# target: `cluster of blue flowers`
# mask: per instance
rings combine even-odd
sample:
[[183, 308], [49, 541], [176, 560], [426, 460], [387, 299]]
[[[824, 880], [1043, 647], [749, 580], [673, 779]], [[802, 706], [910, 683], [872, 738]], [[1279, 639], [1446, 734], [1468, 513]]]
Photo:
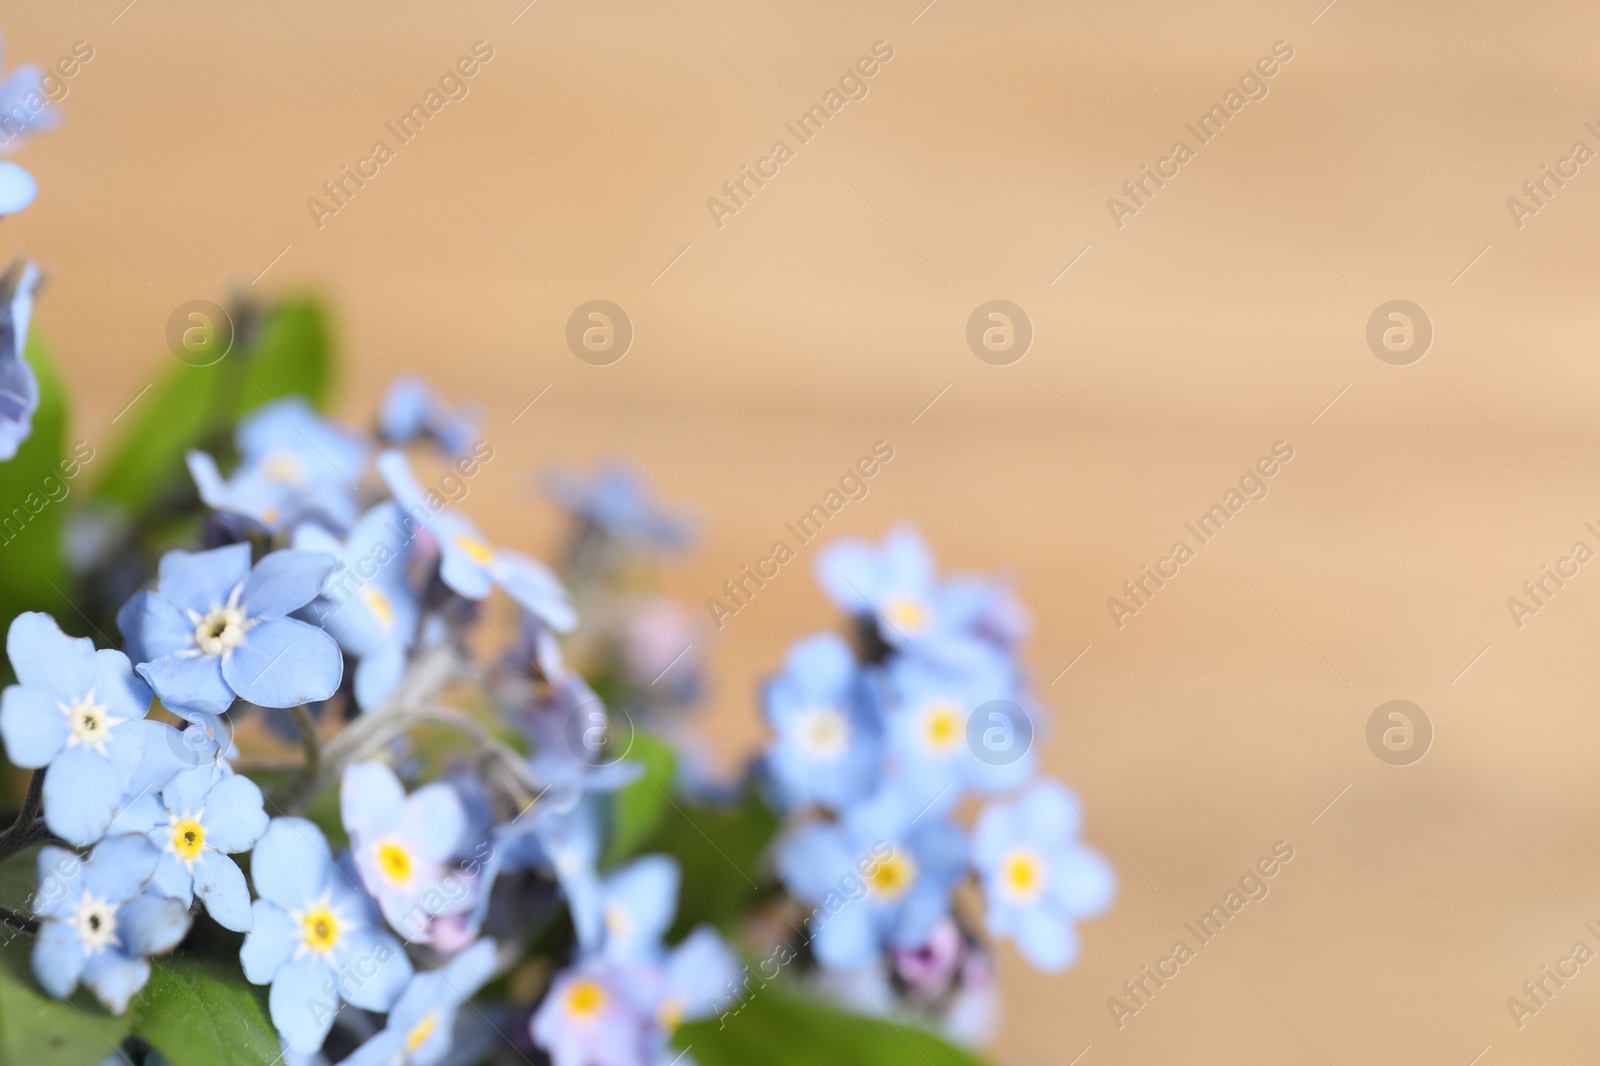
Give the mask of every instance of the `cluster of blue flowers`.
[[[852, 620], [852, 640], [830, 632], [799, 640], [764, 692], [764, 707], [774, 737], [761, 762], [765, 795], [791, 821], [776, 855], [778, 872], [791, 896], [813, 911], [803, 930], [804, 945], [827, 977], [842, 974], [854, 994], [877, 988], [884, 1003], [925, 1008], [956, 1030], [981, 1028], [984, 998], [992, 994], [992, 971], [975, 931], [954, 906], [955, 891], [969, 877], [981, 884], [988, 933], [1013, 940], [1030, 963], [1052, 973], [1072, 965], [1079, 951], [1075, 923], [1104, 911], [1115, 894], [1114, 872], [1100, 854], [1078, 841], [1081, 815], [1064, 786], [1037, 773], [1036, 735], [1043, 718], [1018, 654], [1030, 624], [1006, 584], [975, 577], [939, 577], [929, 550], [914, 530], [899, 526], [879, 545], [852, 539], [834, 542], [819, 554], [815, 571], [825, 592]], [[958, 826], [955, 816], [974, 797], [984, 805], [970, 832]]]
[[[573, 932], [569, 960], [521, 1031], [559, 1065], [663, 1066], [679, 1058], [667, 1042], [678, 1023], [714, 1012], [737, 973], [733, 954], [709, 926], [670, 947], [663, 940], [676, 912], [678, 868], [666, 855], [646, 856], [603, 876], [603, 795], [637, 780], [642, 767], [605, 753], [608, 710], [565, 657], [556, 635], [574, 630], [578, 617], [562, 580], [535, 559], [491, 544], [455, 503], [492, 454], [475, 425], [414, 379], [397, 383], [379, 413], [380, 442], [322, 418], [302, 399], [275, 400], [239, 423], [235, 467], [225, 477], [213, 456], [193, 451], [187, 460], [215, 548], [164, 553], [152, 586], [137, 592], [117, 612], [121, 649], [66, 635], [48, 614], [25, 612], [11, 624], [6, 645], [16, 679], [0, 700], [0, 739], [12, 764], [36, 771], [40, 834], [61, 842], [40, 849], [33, 968], [45, 990], [64, 998], [82, 983], [111, 1011], [122, 1013], [151, 976], [150, 958], [177, 948], [200, 916], [244, 936], [238, 960], [247, 981], [268, 987], [269, 1014], [292, 1061], [386, 1065], [473, 1060], [507, 1007], [464, 1010], [483, 987], [518, 964], [537, 907], [538, 885], [558, 886]], [[678, 533], [673, 518], [608, 468], [590, 485], [569, 477], [561, 485], [584, 537], [621, 543]], [[261, 710], [293, 713], [309, 749], [326, 758], [268, 796], [240, 767], [235, 735]], [[482, 685], [498, 714], [489, 723], [442, 704], [441, 691], [460, 680], [486, 680], [467, 652], [470, 631], [496, 588], [515, 606], [523, 639]], [[421, 772], [403, 734], [429, 722], [455, 728], [475, 744], [476, 767], [461, 759], [409, 793], [403, 778]], [[331, 780], [337, 781], [343, 849], [296, 809]], [[429, 489], [397, 445], [432, 443], [447, 472]], [[351, 719], [331, 740], [329, 719]]]

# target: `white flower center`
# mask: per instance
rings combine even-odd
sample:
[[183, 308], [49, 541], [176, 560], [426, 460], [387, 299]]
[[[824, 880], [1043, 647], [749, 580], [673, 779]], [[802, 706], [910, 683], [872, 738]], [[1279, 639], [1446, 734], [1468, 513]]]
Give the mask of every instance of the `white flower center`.
[[248, 626], [244, 613], [234, 606], [215, 608], [197, 621], [194, 633], [195, 643], [202, 653], [208, 655], [224, 655], [242, 643]]
[[71, 923], [79, 939], [90, 956], [116, 943], [117, 922], [115, 916], [119, 905], [85, 894], [80, 900], [72, 916]]
[[849, 744], [851, 732], [848, 720], [836, 707], [816, 707], [803, 712], [799, 718], [797, 731], [799, 744], [805, 752], [818, 761], [830, 762], [835, 761], [843, 755]]
[[112, 728], [126, 719], [113, 717], [105, 706], [96, 701], [95, 692], [92, 687], [82, 698], [70, 704], [58, 702], [57, 706], [66, 717], [69, 730], [68, 746], [80, 745], [91, 748], [103, 755], [107, 753], [106, 746], [110, 738]]

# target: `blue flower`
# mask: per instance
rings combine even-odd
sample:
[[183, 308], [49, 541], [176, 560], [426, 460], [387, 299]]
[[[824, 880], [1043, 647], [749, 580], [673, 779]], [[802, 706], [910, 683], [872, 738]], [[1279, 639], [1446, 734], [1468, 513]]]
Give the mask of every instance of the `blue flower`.
[[[0, 277], [0, 461], [10, 460], [32, 432], [32, 420], [40, 400], [39, 382], [25, 355], [33, 301], [33, 291], [40, 273], [34, 263], [16, 263]], [[7, 169], [11, 164], [0, 163], [0, 215], [5, 213]]]
[[368, 710], [389, 695], [400, 681], [417, 635], [421, 606], [408, 581], [404, 564], [410, 534], [398, 506], [385, 501], [364, 514], [343, 542], [313, 523], [302, 525], [294, 532], [293, 547], [336, 556], [340, 564], [324, 584], [322, 594], [306, 612], [319, 624], [327, 629], [344, 650], [357, 659], [353, 691], [359, 706]]
[[938, 579], [933, 556], [920, 535], [908, 525], [891, 528], [881, 547], [850, 537], [830, 544], [819, 553], [814, 566], [820, 585], [837, 606], [859, 617], [872, 619], [882, 641], [890, 647], [940, 664], [975, 665], [997, 653], [992, 643], [1018, 623], [1007, 612], [1020, 612], [998, 585], [963, 579], [942, 584]]
[[577, 620], [567, 593], [555, 575], [539, 562], [512, 550], [492, 548], [469, 518], [446, 508], [443, 497], [424, 489], [414, 476], [403, 453], [391, 450], [379, 455], [377, 467], [398, 502], [412, 520], [425, 527], [437, 543], [441, 554], [440, 575], [446, 585], [468, 600], [483, 600], [497, 586], [549, 628], [562, 633], [572, 630]]
[[474, 409], [456, 411], [423, 379], [410, 375], [394, 380], [384, 398], [378, 415], [380, 435], [388, 443], [401, 446], [422, 438], [432, 439], [451, 456], [466, 456], [480, 437], [481, 411]]
[[654, 1062], [655, 1028], [637, 975], [596, 955], [559, 974], [530, 1022], [530, 1032], [536, 1045], [549, 1054], [552, 1066], [649, 1066]]
[[144, 795], [119, 816], [118, 831], [143, 832], [162, 854], [153, 876], [152, 887], [188, 906], [198, 893], [214, 920], [226, 928], [246, 933], [252, 928], [251, 903], [244, 875], [229, 854], [249, 851], [260, 838], [268, 826], [261, 791], [252, 781], [211, 763], [179, 773], [159, 795]]
[[387, 1011], [412, 977], [412, 967], [397, 939], [381, 928], [369, 902], [333, 862], [325, 837], [311, 822], [298, 818], [274, 818], [252, 853], [251, 870], [258, 898], [253, 905], [253, 925], [239, 953], [246, 978], [254, 984], [270, 984], [269, 1011], [274, 1024], [290, 1048], [305, 1055], [319, 1050], [343, 1001], [364, 1010]]
[[610, 536], [622, 541], [646, 547], [679, 548], [687, 545], [691, 536], [691, 524], [683, 515], [672, 512], [654, 498], [647, 485], [628, 464], [618, 462], [602, 464], [589, 479], [568, 471], [555, 471], [545, 477], [547, 491], [560, 506]]
[[356, 483], [365, 469], [369, 451], [366, 440], [318, 416], [302, 397], [289, 397], [270, 401], [242, 421], [235, 436], [241, 462], [229, 478], [223, 478], [214, 459], [204, 452], [192, 451], [187, 456], [188, 467], [203, 501], [211, 508], [245, 518], [274, 533], [306, 519], [317, 519], [345, 529], [356, 517]]
[[[0, 114], [5, 116], [6, 124], [0, 127], [0, 151], [8, 151], [19, 146], [30, 132], [52, 128], [59, 122], [59, 112], [52, 107], [44, 89], [40, 69], [32, 64], [24, 64], [0, 80]], [[36, 196], [37, 186], [31, 174], [15, 164], [0, 161], [0, 215], [15, 213], [29, 205]]]
[[643, 962], [660, 956], [662, 938], [670, 927], [675, 916], [681, 874], [677, 861], [665, 855], [647, 855], [633, 860], [605, 879], [600, 892], [600, 909], [604, 933], [602, 950], [607, 957], [620, 963]]
[[[954, 804], [965, 787], [992, 792], [1014, 787], [1032, 777], [1035, 760], [1033, 745], [1021, 748], [1023, 740], [1014, 717], [1024, 714], [1013, 671], [995, 658], [984, 669], [938, 672], [915, 656], [898, 656], [890, 663], [885, 675], [886, 731], [896, 770], [906, 776], [914, 793], [923, 793], [931, 801], [939, 792], [942, 805]], [[973, 744], [984, 744], [985, 730], [1009, 730], [1009, 737], [1018, 747], [1015, 753], [983, 751], [983, 758]], [[974, 725], [971, 720], [975, 712], [984, 716]]]
[[43, 987], [58, 999], [68, 997], [81, 979], [107, 1009], [119, 1015], [150, 977], [148, 956], [171, 950], [187, 933], [191, 918], [182, 902], [142, 890], [153, 874], [160, 854], [143, 836], [114, 836], [99, 844], [86, 862], [64, 849], [48, 846], [38, 852], [40, 884], [33, 908], [42, 920], [32, 957], [33, 968]]
[[720, 935], [711, 926], [700, 926], [667, 954], [661, 966], [659, 989], [654, 1007], [654, 1016], [664, 1041], [681, 1023], [713, 1016], [732, 1001], [731, 990], [739, 978], [740, 966], [735, 955]]
[[261, 706], [282, 708], [328, 699], [338, 688], [344, 664], [336, 642], [324, 630], [287, 616], [312, 601], [337, 561], [329, 555], [291, 550], [273, 551], [252, 568], [250, 545], [242, 543], [198, 553], [170, 551], [161, 558], [157, 590], [137, 593], [119, 610], [118, 623], [138, 670], [167, 707], [177, 712], [224, 713], [237, 696]]
[[169, 726], [145, 719], [151, 705], [151, 690], [135, 675], [127, 657], [114, 649], [96, 650], [90, 639], [66, 637], [49, 615], [30, 611], [15, 618], [7, 635], [7, 651], [19, 684], [8, 686], [0, 696], [0, 734], [11, 762], [20, 767], [45, 770], [43, 794], [45, 822], [52, 832], [73, 845], [87, 845], [104, 835], [124, 797], [135, 788], [159, 787], [181, 768], [179, 734]]
[[385, 1028], [342, 1061], [341, 1066], [433, 1066], [441, 1061], [452, 1046], [457, 1012], [491, 978], [497, 965], [496, 942], [486, 939], [459, 953], [443, 968], [415, 975], [390, 1010]]
[[447, 881], [455, 866], [450, 861], [461, 847], [467, 824], [463, 805], [453, 786], [441, 781], [427, 785], [407, 796], [399, 779], [389, 767], [376, 761], [348, 765], [341, 781], [340, 798], [343, 823], [350, 836], [354, 863], [364, 885], [377, 902], [388, 923], [410, 942], [431, 942], [431, 919], [455, 905], [464, 909], [473, 902], [457, 881]]
[[1042, 971], [1055, 972], [1068, 968], [1076, 959], [1079, 944], [1073, 922], [1102, 913], [1115, 896], [1115, 873], [1101, 855], [1076, 840], [1082, 818], [1062, 790], [1052, 782], [1040, 782], [1028, 790], [1017, 801], [988, 807], [977, 821], [972, 844], [972, 862], [981, 875], [985, 893], [989, 930], [997, 937], [1014, 937], [1023, 956]]
[[567, 811], [576, 806], [586, 793], [613, 791], [637, 780], [645, 772], [641, 763], [621, 761], [623, 757], [607, 748], [615, 730], [610, 712], [579, 674], [568, 672], [553, 683], [529, 712], [515, 719], [532, 744], [533, 752], [528, 761], [530, 775], [546, 788], [540, 805], [549, 811]]
[[870, 792], [878, 772], [879, 729], [868, 686], [847, 644], [835, 634], [822, 634], [802, 640], [791, 648], [782, 672], [766, 686], [763, 703], [766, 715], [777, 735], [763, 762], [780, 807], [793, 810], [815, 803], [838, 810]]
[[776, 868], [793, 896], [817, 907], [807, 925], [817, 960], [830, 969], [854, 970], [879, 960], [887, 948], [920, 948], [949, 909], [951, 893], [965, 871], [966, 843], [960, 832], [931, 811], [918, 810], [911, 795], [890, 783], [870, 800], [853, 807], [839, 823], [812, 823], [791, 834], [781, 843]]

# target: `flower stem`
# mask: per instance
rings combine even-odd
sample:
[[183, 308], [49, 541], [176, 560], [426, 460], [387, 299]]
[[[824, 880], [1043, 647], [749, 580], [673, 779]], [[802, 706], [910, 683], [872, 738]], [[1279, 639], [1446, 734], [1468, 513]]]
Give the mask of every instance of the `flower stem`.
[[34, 770], [19, 814], [12, 824], [0, 834], [0, 861], [33, 844], [50, 838], [49, 831], [38, 818], [42, 803], [42, 793], [45, 769]]

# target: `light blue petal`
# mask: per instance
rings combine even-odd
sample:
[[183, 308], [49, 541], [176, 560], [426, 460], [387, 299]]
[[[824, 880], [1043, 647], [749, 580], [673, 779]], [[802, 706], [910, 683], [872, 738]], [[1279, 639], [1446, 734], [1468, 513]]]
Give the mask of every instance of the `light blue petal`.
[[812, 943], [817, 958], [826, 968], [842, 970], [855, 970], [876, 960], [879, 949], [872, 908], [861, 901], [844, 903], [838, 912], [831, 914], [824, 908], [819, 916], [820, 927], [816, 932]]
[[195, 625], [182, 610], [153, 591], [141, 591], [130, 597], [118, 611], [117, 622], [124, 639], [125, 650], [133, 664], [146, 663], [177, 651], [193, 648]]
[[404, 824], [407, 838], [424, 858], [434, 862], [442, 862], [451, 857], [461, 844], [467, 828], [466, 814], [459, 795], [452, 785], [442, 782], [435, 782], [422, 787], [406, 799]]
[[[408, 1063], [407, 1046], [407, 1033], [397, 1028], [386, 1028], [362, 1044], [346, 1058], [341, 1061], [340, 1066], [393, 1066], [397, 1063]], [[409, 1062], [414, 1063], [418, 1061], [414, 1056], [409, 1056]]]
[[833, 696], [845, 690], [857, 669], [854, 654], [846, 641], [835, 633], [823, 633], [801, 640], [792, 646], [785, 660], [785, 675], [794, 680], [800, 690], [808, 694], [824, 697]]
[[221, 852], [205, 851], [196, 862], [194, 868], [194, 888], [214, 920], [225, 928], [240, 932], [250, 932], [253, 924], [250, 898], [244, 875], [234, 861]]
[[158, 585], [159, 593], [177, 607], [204, 614], [226, 604], [232, 592], [249, 575], [251, 551], [249, 543], [240, 543], [215, 549], [193, 553], [175, 550], [165, 553], [160, 560]]
[[1046, 842], [1062, 842], [1077, 837], [1082, 821], [1075, 799], [1069, 800], [1069, 793], [1052, 782], [1045, 781], [1036, 785], [1024, 794], [1018, 806], [1018, 813], [1033, 839]]
[[23, 612], [13, 621], [7, 635], [7, 651], [19, 684], [54, 693], [66, 702], [72, 702], [82, 696], [93, 682], [94, 643], [87, 638], [73, 638], [65, 635], [51, 616], [40, 612]]
[[739, 963], [737, 957], [716, 930], [709, 926], [700, 926], [672, 951], [666, 963], [666, 981], [669, 993], [681, 1001], [684, 1020], [690, 1021], [715, 1015], [728, 997], [727, 986], [738, 982]]
[[42, 689], [10, 685], [0, 695], [0, 738], [4, 741], [7, 757], [15, 766], [32, 769], [44, 767], [61, 751], [69, 735], [67, 719], [58, 706], [58, 697]]
[[334, 988], [335, 974], [332, 968], [317, 955], [308, 954], [284, 963], [272, 982], [269, 994], [269, 1012], [274, 1025], [289, 1048], [303, 1054], [311, 1054], [319, 1049], [331, 1028], [340, 1006], [338, 993]]
[[97, 999], [111, 1013], [120, 1015], [126, 1011], [129, 1001], [147, 983], [150, 973], [150, 963], [143, 957], [131, 958], [114, 950], [103, 950], [89, 959], [83, 974], [83, 982], [92, 989]]
[[35, 179], [25, 170], [15, 163], [0, 161], [0, 215], [12, 214], [21, 211], [32, 203], [37, 194], [37, 185]]
[[49, 993], [58, 998], [64, 998], [69, 995], [82, 975], [87, 958], [84, 947], [70, 926], [60, 921], [47, 921], [42, 924], [32, 952], [33, 969], [41, 984]]
[[481, 535], [471, 524], [449, 512], [439, 512], [429, 527], [439, 541], [441, 550], [440, 577], [447, 586], [467, 599], [480, 600], [487, 598], [492, 590], [493, 584], [490, 570], [468, 554], [462, 546], [463, 539], [483, 543]]
[[43, 795], [45, 821], [50, 830], [68, 843], [83, 846], [93, 843], [105, 833], [123, 796], [124, 784], [113, 770], [110, 759], [84, 746], [73, 746], [63, 750], [45, 772]]
[[215, 783], [206, 795], [204, 815], [201, 820], [206, 832], [206, 843], [223, 853], [234, 853], [246, 851], [255, 846], [268, 827], [268, 819], [264, 811], [264, 799], [258, 785], [242, 775], [232, 774]]
[[344, 826], [352, 836], [365, 837], [384, 833], [395, 827], [407, 812], [405, 789], [391, 768], [381, 762], [367, 761], [348, 765], [342, 777], [340, 791], [341, 815]]
[[188, 769], [176, 774], [162, 790], [161, 799], [166, 809], [180, 817], [194, 817], [207, 806], [206, 797], [218, 779], [218, 771], [210, 765]]
[[343, 658], [333, 638], [320, 629], [291, 618], [276, 618], [259, 623], [250, 629], [244, 641], [222, 663], [223, 676], [238, 695], [260, 706], [284, 708], [329, 699], [338, 688], [343, 669]]
[[[371, 929], [352, 929], [343, 936], [340, 953], [341, 971], [360, 975], [346, 982], [344, 989], [346, 999], [353, 1005], [367, 1010], [386, 1011], [392, 1006], [412, 977], [413, 969], [399, 942], [387, 932]], [[375, 969], [372, 977], [365, 976]]]
[[553, 572], [536, 560], [511, 550], [502, 549], [496, 551], [491, 570], [495, 581], [518, 603], [557, 632], [568, 632], [577, 626], [577, 615], [570, 603], [567, 591]]
[[34, 912], [41, 917], [66, 918], [71, 914], [79, 895], [77, 879], [81, 874], [85, 863], [74, 851], [51, 845], [45, 845], [39, 851], [36, 862], [38, 889], [30, 903]]
[[96, 703], [106, 707], [111, 715], [127, 719], [143, 719], [148, 713], [152, 704], [152, 693], [146, 683], [134, 673], [132, 664], [122, 652], [111, 649], [102, 649], [94, 652], [92, 677]]
[[245, 937], [240, 953], [241, 964], [247, 980], [255, 984], [270, 984], [278, 971], [293, 953], [299, 941], [300, 931], [286, 912], [281, 908], [265, 900], [257, 899], [251, 904], [252, 928]]
[[1030, 908], [1022, 914], [1016, 940], [1019, 951], [1035, 967], [1047, 973], [1059, 972], [1069, 967], [1076, 959], [1078, 952], [1078, 937], [1071, 923], [1041, 908]]
[[193, 766], [195, 757], [192, 749], [185, 744], [185, 734], [164, 723], [149, 719], [140, 719], [119, 724], [114, 730], [113, 763], [127, 779], [125, 790], [130, 795], [155, 793], [166, 787], [177, 773]]
[[671, 924], [676, 912], [681, 870], [676, 861], [666, 855], [648, 855], [630, 862], [606, 880], [604, 888], [603, 917], [607, 932], [605, 950], [608, 956], [619, 961], [652, 957], [659, 951], [659, 941]]
[[118, 835], [107, 838], [96, 846], [83, 870], [84, 889], [92, 895], [110, 902], [120, 902], [132, 899], [153, 875], [161, 853], [144, 835]]
[[375, 652], [371, 652], [361, 657], [355, 672], [354, 691], [358, 705], [364, 710], [374, 708], [397, 687], [404, 674], [408, 662], [405, 649], [398, 644], [392, 644]]
[[453, 997], [463, 1001], [472, 997], [490, 980], [498, 966], [498, 956], [496, 942], [492, 939], [486, 938], [478, 941], [452, 958], [444, 972], [447, 984]]
[[121, 804], [114, 818], [116, 828], [119, 833], [146, 834], [159, 828], [164, 829], [170, 820], [158, 794], [147, 792]]
[[266, 555], [256, 566], [246, 581], [240, 602], [248, 618], [280, 618], [308, 603], [320, 593], [324, 582], [338, 562], [334, 555], [294, 550], [281, 550]]
[[1115, 897], [1117, 880], [1115, 872], [1106, 859], [1097, 852], [1085, 847], [1074, 847], [1052, 857], [1050, 880], [1046, 888], [1050, 898], [1068, 914], [1084, 917], [1097, 915], [1105, 911]]
[[[192, 904], [194, 893], [194, 878], [182, 861], [170, 852], [164, 852], [147, 889], [177, 901], [186, 909]], [[163, 829], [152, 835], [152, 841], [160, 846], [161, 841], [155, 837], [165, 837], [171, 830]]]
[[160, 954], [171, 950], [184, 938], [191, 922], [188, 906], [178, 900], [146, 892], [130, 900], [119, 908], [117, 915], [119, 939], [130, 954], [143, 955]]
[[321, 893], [334, 873], [329, 847], [321, 831], [311, 822], [303, 818], [283, 817], [272, 819], [252, 854], [252, 875], [257, 893], [262, 897], [286, 909], [299, 909]]
[[179, 713], [190, 710], [219, 715], [225, 713], [234, 700], [234, 691], [223, 678], [221, 656], [178, 654], [170, 654], [138, 666], [137, 671], [150, 685], [166, 707]]
[[879, 591], [880, 575], [875, 551], [865, 540], [850, 538], [833, 542], [823, 549], [816, 558], [814, 572], [818, 582], [830, 600], [841, 609], [855, 614], [869, 614]]
[[840, 877], [853, 870], [853, 856], [838, 829], [818, 824], [813, 824], [802, 828], [780, 842], [776, 860], [777, 871], [789, 891], [798, 898], [809, 903], [818, 903], [837, 888]]

